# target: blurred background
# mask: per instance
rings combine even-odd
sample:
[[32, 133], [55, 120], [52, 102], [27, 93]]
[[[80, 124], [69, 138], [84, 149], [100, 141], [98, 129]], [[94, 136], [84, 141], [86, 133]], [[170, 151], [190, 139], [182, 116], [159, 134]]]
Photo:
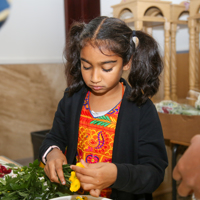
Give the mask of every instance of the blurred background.
[[[65, 89], [67, 87], [64, 72], [64, 63], [66, 62], [63, 56], [63, 52], [65, 44], [65, 38], [70, 25], [73, 20], [83, 20], [87, 22], [94, 17], [101, 15], [110, 17], [113, 16], [113, 9], [111, 6], [125, 2], [125, 0], [43, 0], [0, 0], [0, 154], [24, 164], [33, 161], [34, 155], [33, 146], [31, 138], [31, 132], [38, 132], [50, 129], [52, 124], [57, 105], [62, 96]], [[189, 88], [188, 71], [189, 33], [188, 26], [181, 25], [177, 27], [176, 38], [177, 70], [177, 93], [178, 99], [182, 100], [186, 98]], [[163, 26], [159, 26], [152, 29], [152, 36], [158, 41], [162, 55], [164, 55], [164, 31]], [[157, 101], [164, 99], [164, 84], [162, 79], [160, 89], [156, 97]], [[180, 4], [183, 0], [171, 0], [171, 4]], [[187, 20], [188, 13], [182, 15], [182, 20]], [[185, 1], [185, 9], [188, 10], [189, 1]]]
[[[75, 19], [82, 18], [87, 21], [90, 18], [100, 15], [113, 16], [113, 5], [120, 4], [121, 0], [108, 0], [85, 1], [87, 5], [82, 5], [83, 1], [45, 0], [0, 0], [0, 21], [1, 25], [0, 30], [0, 139], [0, 155], [4, 155], [12, 159], [21, 159], [33, 157], [33, 150], [29, 132], [50, 129], [56, 108], [66, 86], [66, 82], [64, 74], [64, 62], [63, 51], [65, 44], [65, 36], [70, 24], [73, 20], [71, 17]], [[176, 39], [176, 47], [177, 53], [188, 53], [189, 47], [189, 36], [188, 27], [178, 28]], [[160, 45], [162, 54], [164, 49], [164, 32], [163, 27], [153, 29], [152, 35], [157, 40]], [[173, 0], [172, 4], [179, 4], [182, 0]], [[163, 90], [159, 93], [161, 100], [163, 97]]]

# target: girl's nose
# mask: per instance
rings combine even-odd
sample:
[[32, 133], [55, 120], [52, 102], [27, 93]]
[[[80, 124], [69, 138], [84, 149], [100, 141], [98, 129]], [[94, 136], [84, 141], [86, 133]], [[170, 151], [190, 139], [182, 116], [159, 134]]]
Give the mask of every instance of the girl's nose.
[[94, 83], [99, 83], [101, 81], [101, 77], [99, 72], [100, 71], [96, 69], [92, 71], [91, 78], [91, 82]]

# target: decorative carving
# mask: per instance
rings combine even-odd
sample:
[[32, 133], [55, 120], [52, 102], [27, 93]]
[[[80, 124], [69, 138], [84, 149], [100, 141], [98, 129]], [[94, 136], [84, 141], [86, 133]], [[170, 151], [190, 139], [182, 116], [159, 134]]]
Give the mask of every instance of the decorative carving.
[[195, 54], [196, 56], [195, 51], [195, 24], [196, 24], [194, 19], [190, 19], [189, 22], [189, 27], [190, 41], [189, 58], [189, 90], [194, 90], [195, 88], [195, 77], [196, 79], [195, 72]]
[[164, 61], [164, 86], [165, 84], [164, 89], [164, 99], [166, 100], [170, 100], [170, 55], [169, 57], [170, 53], [170, 24], [169, 22], [165, 22], [164, 30], [165, 32], [165, 44]]
[[177, 24], [173, 23], [171, 25], [171, 98], [173, 101], [177, 101], [177, 93], [176, 88], [177, 76], [176, 78], [177, 74], [176, 59], [176, 38]]
[[195, 87], [198, 91], [199, 87], [199, 23], [197, 23], [195, 34], [195, 76], [196, 74], [195, 79]]
[[[151, 35], [153, 27], [160, 26], [164, 24], [164, 36], [165, 34], [164, 43], [164, 100], [170, 100], [170, 98], [175, 101], [177, 100], [177, 77], [176, 54], [176, 30], [178, 24], [187, 25], [189, 26], [190, 39], [189, 62], [189, 90], [199, 89], [199, 76], [198, 78], [199, 70], [199, 25], [197, 22], [200, 18], [199, 8], [200, 6], [200, 0], [187, 0], [179, 4], [171, 4], [171, 2], [164, 1], [150, 0], [122, 0], [121, 3], [113, 6], [113, 14], [116, 18], [124, 9], [128, 9], [132, 14], [129, 18], [124, 20], [128, 25], [133, 24], [136, 30], [143, 30]], [[189, 21], [181, 19], [180, 16], [189, 13]], [[196, 22], [198, 26], [195, 26]], [[171, 33], [170, 30], [170, 25], [171, 27]]]

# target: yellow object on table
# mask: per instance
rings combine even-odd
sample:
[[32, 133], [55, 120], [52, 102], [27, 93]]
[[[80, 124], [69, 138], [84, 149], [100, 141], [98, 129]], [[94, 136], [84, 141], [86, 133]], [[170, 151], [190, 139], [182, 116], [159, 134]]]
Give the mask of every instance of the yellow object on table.
[[39, 164], [40, 167], [44, 168], [45, 166], [41, 161]]

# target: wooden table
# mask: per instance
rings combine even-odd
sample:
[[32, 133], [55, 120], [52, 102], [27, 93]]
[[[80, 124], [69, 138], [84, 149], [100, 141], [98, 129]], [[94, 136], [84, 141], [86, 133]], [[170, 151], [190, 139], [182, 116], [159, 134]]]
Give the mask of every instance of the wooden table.
[[0, 162], [1, 164], [1, 160], [6, 163], [12, 163], [20, 167], [23, 166], [18, 163], [10, 159], [5, 156], [1, 155], [0, 158]]
[[200, 134], [200, 116], [190, 116], [184, 115], [168, 114], [158, 113], [162, 126], [163, 130], [164, 138], [168, 140], [171, 140], [176, 141], [180, 143], [184, 143], [189, 144], [192, 137], [197, 134]]

